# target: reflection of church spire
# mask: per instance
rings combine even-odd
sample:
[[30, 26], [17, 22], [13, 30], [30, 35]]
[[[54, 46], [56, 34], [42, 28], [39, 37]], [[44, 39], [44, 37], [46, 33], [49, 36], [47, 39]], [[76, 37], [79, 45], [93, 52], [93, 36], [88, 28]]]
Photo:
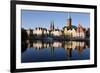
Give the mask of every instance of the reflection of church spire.
[[68, 48], [67, 51], [68, 60], [69, 59], [71, 59], [72, 55], [72, 48]]

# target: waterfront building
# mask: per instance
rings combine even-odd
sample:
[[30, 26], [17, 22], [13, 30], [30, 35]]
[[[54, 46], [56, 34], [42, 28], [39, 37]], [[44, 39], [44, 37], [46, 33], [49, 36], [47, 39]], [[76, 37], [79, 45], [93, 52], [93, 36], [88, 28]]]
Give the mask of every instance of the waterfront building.
[[45, 28], [38, 27], [34, 29], [33, 32], [34, 35], [39, 35], [37, 36], [42, 35], [48, 35], [49, 33], [49, 31]]
[[64, 36], [71, 37], [73, 36], [73, 31], [74, 33], [77, 27], [73, 25], [72, 26], [72, 21], [71, 16], [68, 15], [67, 23], [66, 26], [63, 27], [63, 30], [64, 34], [63, 32]]
[[33, 32], [34, 35], [42, 35], [43, 31], [42, 28], [38, 27], [34, 29]]
[[76, 32], [76, 37], [81, 38], [85, 38], [86, 33], [85, 30], [82, 26], [83, 25], [78, 24], [78, 26]]
[[61, 36], [62, 35], [62, 31], [58, 29], [55, 29], [51, 31], [51, 35], [56, 36]]
[[61, 36], [62, 34], [62, 30], [61, 30], [57, 28], [56, 30], [54, 23], [54, 21], [52, 21], [50, 25], [50, 35], [55, 36]]
[[79, 23], [77, 27], [73, 25], [72, 26], [72, 22], [71, 15], [67, 20], [67, 25], [63, 28], [63, 32], [64, 36], [68, 37], [72, 37], [77, 38], [75, 37], [80, 38], [85, 38], [86, 34], [85, 30], [82, 26], [81, 23], [80, 25]]
[[[39, 36], [43, 35], [46, 36], [44, 35], [48, 36], [48, 35], [52, 36], [50, 35], [55, 36], [64, 36], [66, 38], [85, 38], [90, 36], [90, 29], [88, 28], [87, 30], [84, 28], [83, 27], [81, 24], [77, 24], [79, 25], [77, 26], [72, 25], [72, 19], [69, 13], [68, 12], [68, 17], [66, 25], [62, 28], [64, 29], [59, 29], [57, 28], [56, 30], [55, 26], [54, 21], [51, 21], [49, 29], [44, 28], [40, 27], [38, 27], [32, 30], [32, 29], [27, 30], [27, 34], [30, 35], [31, 34]], [[33, 32], [32, 33], [32, 31], [33, 31]]]

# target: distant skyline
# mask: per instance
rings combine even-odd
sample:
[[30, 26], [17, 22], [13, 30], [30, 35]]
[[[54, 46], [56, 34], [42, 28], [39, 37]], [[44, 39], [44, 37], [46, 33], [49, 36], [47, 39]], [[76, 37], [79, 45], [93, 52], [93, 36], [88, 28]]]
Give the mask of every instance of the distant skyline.
[[70, 13], [70, 14], [72, 21], [72, 25], [75, 25], [76, 26], [80, 23], [83, 27], [87, 28], [90, 27], [90, 14], [88, 13], [84, 13], [80, 12], [82, 13], [77, 12], [62, 12], [56, 11], [58, 12], [54, 11], [46, 11], [32, 10], [21, 10], [21, 27], [27, 29], [31, 29], [29, 28], [34, 29], [37, 27], [40, 27], [49, 29], [50, 27], [51, 22], [54, 21], [55, 28], [57, 28], [61, 29], [65, 26], [67, 25], [67, 20], [69, 16], [68, 13]]

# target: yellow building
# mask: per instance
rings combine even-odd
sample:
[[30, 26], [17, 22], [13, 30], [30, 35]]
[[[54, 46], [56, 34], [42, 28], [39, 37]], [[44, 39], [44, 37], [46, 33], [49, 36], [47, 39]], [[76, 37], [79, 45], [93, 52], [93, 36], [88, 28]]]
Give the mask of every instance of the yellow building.
[[74, 33], [77, 27], [73, 25], [72, 24], [72, 20], [70, 16], [67, 20], [67, 24], [66, 25], [63, 29], [63, 35], [67, 36], [68, 37], [72, 37], [76, 35]]

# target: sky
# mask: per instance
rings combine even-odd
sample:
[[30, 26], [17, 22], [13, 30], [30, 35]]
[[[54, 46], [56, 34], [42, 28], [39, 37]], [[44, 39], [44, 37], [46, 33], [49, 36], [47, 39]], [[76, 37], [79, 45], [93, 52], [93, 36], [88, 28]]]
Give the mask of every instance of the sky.
[[56, 29], [57, 28], [61, 29], [65, 26], [67, 25], [67, 20], [69, 16], [69, 14], [72, 20], [72, 25], [75, 25], [76, 26], [80, 23], [83, 27], [88, 28], [90, 25], [90, 14], [88, 13], [84, 13], [80, 12], [82, 13], [78, 12], [60, 12], [56, 11], [58, 12], [54, 11], [46, 11], [32, 10], [21, 10], [21, 27], [27, 29], [31, 29], [29, 28], [34, 29], [37, 27], [40, 27], [49, 29], [50, 27], [51, 22], [54, 21], [54, 25]]

